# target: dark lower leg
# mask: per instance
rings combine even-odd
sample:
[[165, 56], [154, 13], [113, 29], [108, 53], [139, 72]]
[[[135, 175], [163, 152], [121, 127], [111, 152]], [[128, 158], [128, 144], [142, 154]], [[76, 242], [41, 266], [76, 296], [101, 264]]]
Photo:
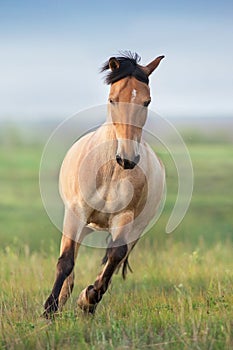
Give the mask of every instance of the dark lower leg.
[[[59, 296], [59, 310], [62, 310], [62, 306], [63, 307], [70, 296], [72, 292], [74, 285], [74, 269], [73, 269], [69, 276], [66, 278], [64, 282], [61, 290]], [[87, 235], [94, 231], [88, 227], [84, 227], [81, 234], [79, 239], [79, 243], [75, 243], [74, 261], [76, 260], [78, 253], [78, 252], [82, 239]], [[60, 249], [61, 255], [64, 249], [67, 245], [67, 237], [63, 237], [61, 244], [61, 251]]]
[[107, 262], [103, 270], [99, 275], [93, 285], [88, 286], [80, 295], [78, 301], [78, 305], [85, 311], [92, 313], [94, 313], [96, 307], [102, 298], [103, 294], [106, 292], [111, 280], [113, 273], [122, 262], [127, 255], [127, 245], [123, 242], [118, 241], [111, 244], [112, 245], [108, 248], [107, 257], [108, 257]]
[[55, 282], [53, 286], [52, 292], [46, 301], [44, 306], [45, 310], [44, 314], [47, 316], [52, 313], [56, 312], [58, 308], [58, 300], [61, 289], [65, 280], [71, 273], [73, 269], [74, 265], [74, 256], [75, 244], [76, 243], [71, 240], [70, 239], [69, 245], [66, 250], [64, 250], [60, 257], [59, 257], [57, 265], [57, 270]]

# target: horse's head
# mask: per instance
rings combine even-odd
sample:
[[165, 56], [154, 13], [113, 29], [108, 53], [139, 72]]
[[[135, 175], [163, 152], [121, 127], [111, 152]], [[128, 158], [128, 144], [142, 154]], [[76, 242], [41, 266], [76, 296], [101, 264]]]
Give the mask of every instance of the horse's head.
[[134, 55], [130, 54], [120, 57], [111, 57], [107, 63], [103, 66], [102, 71], [110, 69], [110, 73], [106, 76], [106, 82], [111, 85], [109, 97], [109, 105], [111, 120], [114, 126], [118, 143], [116, 155], [116, 162], [125, 169], [133, 169], [140, 159], [139, 146], [141, 140], [142, 130], [147, 118], [147, 108], [151, 100], [148, 77], [156, 68], [164, 56], [159, 56], [145, 67], [138, 64], [139, 58], [137, 54]]

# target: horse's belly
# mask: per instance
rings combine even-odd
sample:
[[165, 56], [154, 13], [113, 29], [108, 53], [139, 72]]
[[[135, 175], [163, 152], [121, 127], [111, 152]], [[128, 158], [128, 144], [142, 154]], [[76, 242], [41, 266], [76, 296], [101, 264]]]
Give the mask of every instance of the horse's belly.
[[110, 214], [96, 211], [94, 211], [89, 218], [88, 223], [88, 227], [92, 228], [95, 230], [108, 231], [109, 229], [109, 215]]

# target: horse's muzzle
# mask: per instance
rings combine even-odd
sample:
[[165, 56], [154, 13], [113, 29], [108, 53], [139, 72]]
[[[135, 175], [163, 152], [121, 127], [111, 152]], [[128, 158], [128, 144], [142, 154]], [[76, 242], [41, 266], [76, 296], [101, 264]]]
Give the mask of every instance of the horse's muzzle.
[[121, 158], [121, 156], [120, 155], [116, 155], [116, 160], [119, 165], [125, 169], [132, 169], [139, 163], [140, 159], [140, 155], [137, 155], [134, 159], [133, 161], [127, 159]]

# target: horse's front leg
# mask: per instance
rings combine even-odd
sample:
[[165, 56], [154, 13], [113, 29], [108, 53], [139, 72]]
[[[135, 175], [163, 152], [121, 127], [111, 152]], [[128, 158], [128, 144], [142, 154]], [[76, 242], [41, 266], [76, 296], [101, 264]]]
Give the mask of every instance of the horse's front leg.
[[64, 235], [63, 235], [62, 239], [63, 243], [63, 250], [58, 260], [56, 268], [56, 276], [54, 284], [51, 293], [47, 299], [44, 305], [44, 316], [48, 317], [54, 313], [58, 310], [58, 301], [59, 297], [63, 284], [65, 280], [71, 273], [73, 269], [74, 265], [75, 254], [76, 246], [76, 242]]
[[102, 272], [98, 275], [93, 285], [90, 285], [81, 292], [78, 299], [78, 305], [84, 312], [94, 313], [97, 305], [100, 301], [104, 293], [106, 292], [111, 280], [113, 274], [116, 270], [123, 262], [127, 256], [131, 248], [131, 244], [127, 244], [132, 227], [133, 217], [133, 213], [127, 212], [128, 213], [121, 214], [114, 218], [112, 222], [111, 232], [113, 240], [108, 248], [107, 253], [107, 261], [104, 267]]
[[[58, 306], [59, 304], [59, 310], [63, 310], [62, 309], [65, 304], [67, 300], [70, 296], [72, 292], [74, 285], [74, 276], [75, 278], [74, 267], [72, 271], [69, 275], [65, 280], [63, 284], [62, 288], [59, 295], [59, 301]], [[82, 232], [82, 237], [84, 237], [90, 233], [94, 232], [93, 231], [93, 230], [85, 226]], [[75, 263], [78, 253], [79, 247], [81, 242], [79, 243], [77, 243], [75, 247], [74, 258], [74, 263]], [[62, 238], [61, 244], [60, 255], [62, 256], [64, 249], [63, 239]]]
[[[63, 289], [63, 294], [63, 298], [60, 299], [64, 305], [72, 290], [73, 269], [78, 252], [79, 247], [81, 243], [82, 235], [78, 236], [81, 238], [76, 242], [78, 227], [79, 225], [79, 231], [83, 232], [83, 224], [79, 223], [79, 221], [72, 212], [66, 212], [65, 215], [63, 230], [63, 234], [61, 242], [60, 256], [57, 263], [57, 269], [56, 276], [54, 284], [51, 293], [47, 299], [44, 306], [44, 316], [47, 317], [54, 313], [58, 310], [59, 298], [62, 288]], [[67, 283], [64, 284], [64, 290], [63, 287], [64, 282], [68, 277]]]

